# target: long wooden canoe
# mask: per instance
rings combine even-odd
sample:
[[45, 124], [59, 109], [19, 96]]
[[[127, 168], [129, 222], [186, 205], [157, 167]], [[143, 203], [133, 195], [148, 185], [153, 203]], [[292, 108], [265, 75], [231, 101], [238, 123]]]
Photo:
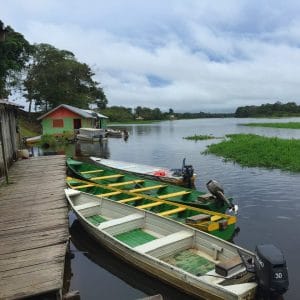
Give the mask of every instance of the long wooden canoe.
[[158, 180], [169, 183], [193, 188], [196, 176], [192, 167], [183, 165], [181, 169], [171, 169], [163, 167], [152, 166], [134, 163], [132, 162], [127, 162], [96, 157], [91, 156], [90, 159], [94, 162], [100, 166], [108, 167], [113, 169], [146, 178], [153, 180]]
[[246, 250], [211, 235], [150, 212], [141, 210], [131, 206], [81, 192], [76, 190], [69, 189], [65, 191], [68, 201], [79, 221], [90, 235], [110, 251], [136, 267], [194, 296], [204, 299], [254, 299], [257, 286], [253, 274], [248, 272], [240, 256], [241, 253], [254, 261], [254, 254]]
[[[169, 184], [154, 180], [151, 180], [114, 170], [114, 169], [102, 166], [102, 167], [68, 158], [67, 163], [68, 169], [78, 178], [110, 187], [116, 187], [121, 190], [128, 191], [141, 197], [144, 195], [155, 197], [158, 199], [165, 200], [178, 203], [223, 213], [229, 208], [228, 203], [217, 198], [210, 193], [206, 193], [193, 189], [185, 188], [180, 186]], [[232, 204], [232, 199], [230, 198], [227, 200]]]
[[85, 181], [75, 178], [67, 177], [66, 180], [68, 186], [73, 189], [98, 196], [108, 198], [108, 199], [133, 206], [140, 209], [150, 211], [157, 214], [191, 226], [214, 235], [225, 240], [231, 240], [235, 232], [236, 218], [235, 216], [224, 214], [193, 207], [155, 198], [150, 196], [144, 195], [142, 197], [126, 191], [119, 190], [119, 189]]

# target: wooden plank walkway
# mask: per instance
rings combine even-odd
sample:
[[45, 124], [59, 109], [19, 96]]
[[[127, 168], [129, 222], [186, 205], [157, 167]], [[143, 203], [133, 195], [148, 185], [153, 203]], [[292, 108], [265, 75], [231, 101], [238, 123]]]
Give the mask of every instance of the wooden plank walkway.
[[65, 156], [57, 155], [32, 158], [16, 162], [9, 171], [10, 185], [0, 186], [0, 299], [18, 299], [51, 292], [59, 296], [63, 285], [64, 264], [69, 234], [68, 227], [68, 209], [64, 194], [66, 170], [65, 163]]

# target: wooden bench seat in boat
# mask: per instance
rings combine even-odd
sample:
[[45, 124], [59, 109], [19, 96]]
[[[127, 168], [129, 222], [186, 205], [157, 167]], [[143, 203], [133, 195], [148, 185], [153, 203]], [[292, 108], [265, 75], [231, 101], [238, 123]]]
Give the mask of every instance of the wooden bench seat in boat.
[[180, 192], [176, 192], [163, 195], [157, 197], [160, 199], [166, 199], [170, 198], [175, 197], [186, 195], [192, 193], [189, 191], [178, 191]]
[[120, 174], [116, 174], [112, 175], [109, 175], [97, 177], [93, 177], [89, 179], [91, 180], [99, 180], [106, 179], [117, 178], [124, 177], [124, 175]]
[[158, 206], [164, 203], [165, 202], [157, 201], [153, 201], [152, 203], [144, 204], [145, 205], [136, 206], [136, 208], [143, 209], [145, 209], [153, 207]]
[[91, 183], [92, 184], [87, 184], [75, 186], [72, 186], [72, 189], [81, 189], [89, 187], [93, 187], [95, 185]]
[[87, 171], [82, 171], [81, 174], [90, 174], [103, 172], [105, 170], [91, 170]]
[[146, 187], [138, 188], [130, 190], [128, 191], [133, 192], [142, 192], [151, 190], [156, 189], [158, 189], [166, 187], [168, 185], [161, 184], [159, 185], [150, 186]]
[[194, 233], [190, 231], [183, 230], [178, 232], [170, 234], [166, 236], [159, 238], [147, 243], [140, 246], [135, 247], [135, 251], [136, 250], [143, 253], [147, 253], [151, 252], [155, 250], [159, 250], [170, 246], [175, 244], [177, 245], [180, 241], [182, 242], [193, 237]]
[[177, 208], [162, 212], [157, 215], [163, 216], [167, 216], [178, 213], [179, 212], [185, 211], [188, 208], [184, 207], [179, 206], [178, 208], [177, 206]]
[[129, 181], [122, 182], [116, 183], [108, 184], [108, 187], [115, 187], [127, 185], [132, 184], [141, 183], [145, 181], [143, 180], [131, 180]]
[[125, 198], [127, 199], [118, 200], [118, 202], [123, 203], [127, 203], [133, 201], [139, 200], [143, 198], [139, 196], [133, 196], [135, 197]]
[[227, 261], [221, 262], [215, 265], [215, 272], [220, 275], [225, 277], [233, 275], [235, 273], [240, 270], [243, 265], [243, 263], [240, 257], [240, 256], [237, 255], [230, 259], [225, 260]]
[[100, 203], [98, 202], [87, 202], [89, 203], [79, 204], [81, 205], [76, 205], [75, 207], [78, 211], [81, 210], [90, 208], [99, 206], [100, 208]]
[[186, 219], [186, 223], [189, 224], [194, 224], [207, 221], [210, 221], [211, 217], [210, 215], [206, 214], [196, 214], [198, 215], [191, 216], [187, 218]]
[[98, 197], [108, 197], [121, 194], [121, 192], [117, 191], [113, 191], [115, 192], [111, 192], [100, 194], [95, 195]]
[[116, 235], [125, 232], [135, 229], [143, 227], [144, 221], [144, 214], [135, 213], [126, 216], [109, 220], [101, 223], [98, 227], [100, 230], [104, 230], [108, 233], [112, 235]]
[[221, 220], [223, 217], [221, 216], [215, 215], [211, 217], [211, 221], [214, 222]]

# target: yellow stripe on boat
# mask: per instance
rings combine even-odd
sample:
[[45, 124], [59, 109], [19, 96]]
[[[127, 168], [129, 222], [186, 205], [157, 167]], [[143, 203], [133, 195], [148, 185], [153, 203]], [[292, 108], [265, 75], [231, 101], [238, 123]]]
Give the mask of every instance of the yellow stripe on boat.
[[86, 184], [84, 185], [76, 186], [72, 186], [73, 189], [80, 189], [89, 187], [93, 187], [95, 185], [93, 184]]
[[166, 187], [166, 185], [154, 185], [156, 186], [151, 186], [140, 188], [129, 190], [129, 192], [141, 192], [150, 190], [154, 189], [158, 189], [164, 187]]
[[159, 196], [157, 197], [160, 199], [165, 199], [175, 197], [184, 195], [192, 193], [189, 191], [181, 191], [179, 192], [171, 193]]
[[171, 215], [176, 213], [181, 212], [187, 209], [184, 207], [179, 207], [177, 208], [163, 212], [158, 214], [158, 215], [162, 216], [166, 216]]
[[215, 222], [222, 219], [222, 216], [215, 215], [211, 217], [211, 221], [214, 222]]
[[136, 208], [143, 209], [149, 208], [161, 205], [162, 204], [164, 203], [160, 201], [155, 201], [157, 202], [154, 202], [138, 206], [136, 206]]
[[133, 180], [129, 181], [117, 183], [108, 184], [108, 187], [116, 187], [125, 185], [139, 183], [144, 182], [144, 180]]
[[90, 180], [95, 180], [104, 179], [117, 178], [125, 176], [121, 174], [113, 174], [115, 175], [111, 175], [96, 177], [90, 178]]
[[120, 200], [117, 202], [124, 203], [125, 203], [133, 201], [142, 199], [142, 197], [136, 196], [137, 197], [132, 197]]
[[84, 174], [99, 173], [105, 171], [103, 170], [102, 170], [98, 169], [100, 170], [97, 170], [83, 171], [79, 173]]
[[114, 192], [105, 193], [96, 195], [98, 197], [107, 197], [115, 195], [118, 195], [122, 193], [118, 191], [114, 191]]

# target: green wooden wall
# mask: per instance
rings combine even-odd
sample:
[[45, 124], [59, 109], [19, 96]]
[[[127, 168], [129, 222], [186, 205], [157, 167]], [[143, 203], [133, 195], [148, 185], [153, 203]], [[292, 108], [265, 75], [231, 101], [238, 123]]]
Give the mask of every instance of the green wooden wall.
[[[57, 127], [53, 128], [53, 119], [51, 118], [44, 118], [41, 123], [42, 125], [43, 131], [43, 135], [48, 134], [53, 135], [53, 134], [74, 133], [73, 122], [74, 118], [70, 117], [65, 117], [64, 120], [64, 127]], [[86, 119], [82, 118], [81, 121], [81, 127], [94, 128], [95, 124], [95, 119]], [[107, 119], [100, 119], [100, 128], [106, 128], [107, 126]]]

